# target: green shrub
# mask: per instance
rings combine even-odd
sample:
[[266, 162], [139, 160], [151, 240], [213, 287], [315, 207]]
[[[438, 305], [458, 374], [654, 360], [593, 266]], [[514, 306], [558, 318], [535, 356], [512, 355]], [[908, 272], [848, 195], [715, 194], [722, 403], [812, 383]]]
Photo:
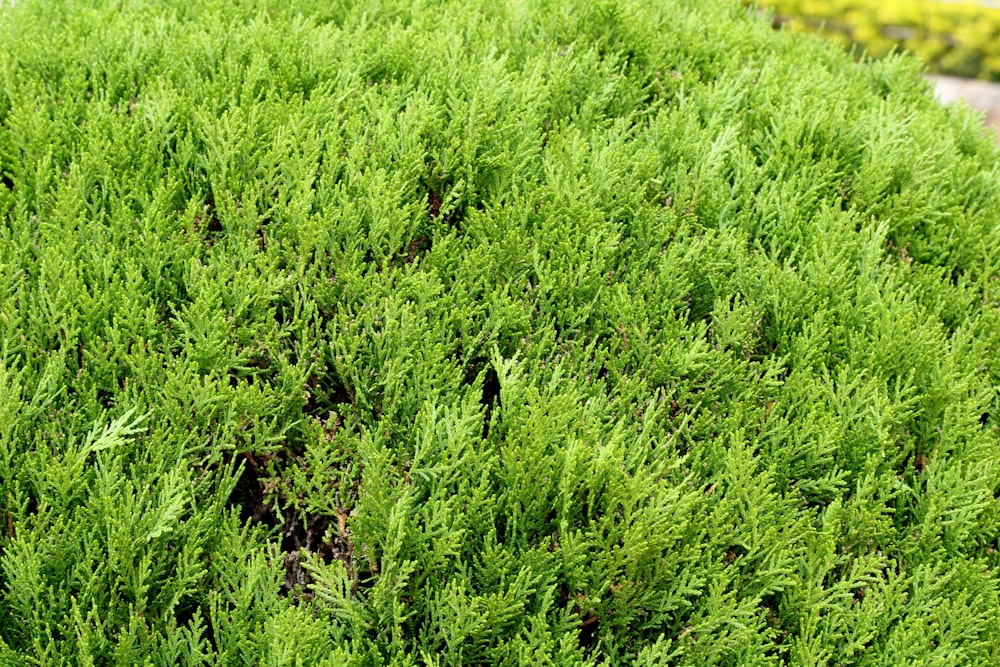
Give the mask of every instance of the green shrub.
[[894, 50], [904, 49], [919, 56], [933, 72], [1000, 81], [1000, 9], [972, 0], [957, 2], [945, 0], [765, 0], [761, 4], [778, 12], [778, 22], [790, 22], [822, 33], [845, 46], [858, 45], [871, 57], [882, 57]]
[[936, 105], [915, 61], [901, 57], [857, 64], [833, 47], [801, 34], [779, 33], [734, 1], [592, 2], [587, 0], [292, 2], [23, 1], [0, 12], [0, 661], [44, 665], [350, 664], [931, 665], [999, 663], [1000, 615], [997, 569], [1000, 383], [1000, 153], [971, 112]]

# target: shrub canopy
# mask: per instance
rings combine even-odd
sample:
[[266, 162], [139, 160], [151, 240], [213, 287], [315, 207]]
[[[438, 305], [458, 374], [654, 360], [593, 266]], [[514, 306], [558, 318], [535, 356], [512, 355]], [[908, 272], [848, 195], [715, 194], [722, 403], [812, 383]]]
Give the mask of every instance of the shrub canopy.
[[0, 11], [0, 660], [9, 664], [650, 665], [943, 665], [1000, 663], [997, 551], [1000, 472], [1000, 153], [971, 111], [939, 107], [910, 58], [860, 63], [810, 36], [774, 32], [754, 12], [721, 0], [560, 0], [24, 1]]

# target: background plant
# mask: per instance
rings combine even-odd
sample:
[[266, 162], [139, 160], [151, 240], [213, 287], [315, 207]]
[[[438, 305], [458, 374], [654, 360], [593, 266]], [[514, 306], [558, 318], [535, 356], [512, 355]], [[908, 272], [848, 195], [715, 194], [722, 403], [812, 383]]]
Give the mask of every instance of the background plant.
[[811, 31], [817, 31], [846, 47], [857, 46], [871, 57], [882, 57], [894, 50], [905, 50], [918, 56], [934, 72], [972, 78], [1000, 81], [1000, 8], [973, 1], [953, 2], [938, 0], [889, 0], [882, 2], [867, 0], [767, 0], [763, 5], [775, 11], [779, 22], [790, 22]]

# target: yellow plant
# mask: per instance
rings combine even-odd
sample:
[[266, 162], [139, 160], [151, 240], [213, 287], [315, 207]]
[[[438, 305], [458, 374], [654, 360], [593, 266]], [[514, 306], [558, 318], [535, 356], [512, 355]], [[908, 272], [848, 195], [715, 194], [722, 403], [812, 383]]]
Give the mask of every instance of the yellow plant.
[[816, 0], [763, 0], [762, 5], [773, 10], [782, 24], [790, 21], [794, 29], [800, 28], [825, 34], [842, 43], [857, 44], [871, 57], [881, 57], [894, 48], [911, 51], [924, 60], [932, 71], [1000, 81], [1000, 10], [972, 2], [956, 3], [937, 0], [829, 0], [821, 3]]

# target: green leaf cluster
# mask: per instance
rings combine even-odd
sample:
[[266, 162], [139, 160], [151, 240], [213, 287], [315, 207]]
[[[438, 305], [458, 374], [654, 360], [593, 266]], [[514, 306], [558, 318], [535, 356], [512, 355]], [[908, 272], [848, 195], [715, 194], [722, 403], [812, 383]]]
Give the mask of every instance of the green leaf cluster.
[[1000, 290], [1000, 153], [971, 111], [940, 107], [908, 56], [856, 63], [834, 47], [799, 33], [779, 33], [738, 3], [719, 0], [566, 0], [172, 1], [26, 0], [0, 13], [0, 663], [48, 665], [599, 665], [947, 665], [1000, 663]]

